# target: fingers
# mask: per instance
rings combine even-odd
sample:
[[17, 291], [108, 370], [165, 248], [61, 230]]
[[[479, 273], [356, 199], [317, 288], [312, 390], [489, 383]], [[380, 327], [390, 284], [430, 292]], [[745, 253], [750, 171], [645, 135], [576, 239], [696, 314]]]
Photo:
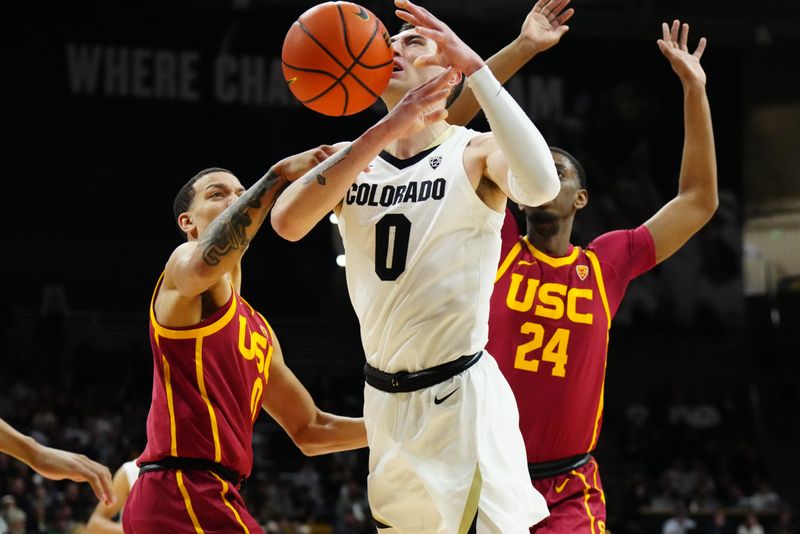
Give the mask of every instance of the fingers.
[[701, 58], [704, 51], [706, 47], [707, 41], [706, 37], [702, 37], [699, 41], [697, 48], [693, 54], [698, 60]]
[[100, 470], [91, 470], [86, 476], [86, 480], [89, 484], [98, 500], [103, 502], [107, 505], [114, 503], [114, 497], [111, 488], [111, 476], [109, 471], [106, 468], [104, 473]]
[[[675, 19], [670, 26], [667, 22], [662, 22], [662, 38], [657, 41], [658, 45], [662, 52], [666, 54], [668, 49], [677, 49], [689, 53], [688, 47], [689, 25], [688, 23], [681, 24], [679, 20]], [[704, 37], [699, 40], [697, 48], [692, 55], [699, 59], [701, 58], [707, 44], [707, 39]]]
[[423, 115], [423, 120], [426, 125], [434, 123], [440, 121], [445, 120], [448, 115], [447, 109], [443, 108], [434, 111], [430, 113]]
[[678, 42], [678, 34], [680, 26], [679, 20], [675, 19], [672, 24], [670, 30], [670, 40], [673, 44]]
[[556, 26], [564, 25], [564, 23], [572, 17], [575, 12], [574, 8], [569, 8], [556, 18], [554, 22]]
[[[426, 9], [420, 6], [414, 4], [408, 0], [395, 0], [395, 6], [404, 11], [396, 11], [396, 15], [406, 22], [409, 22], [415, 25], [420, 25], [428, 27], [436, 27], [442, 23]], [[417, 22], [413, 22], [408, 18], [400, 14], [404, 12], [406, 13]]]
[[684, 23], [681, 28], [679, 45], [682, 51], [688, 51], [687, 47], [687, 43], [689, 30], [689, 25], [686, 23]]
[[670, 41], [670, 36], [669, 27], [667, 23], [666, 22], [662, 22], [662, 38], [665, 45]]

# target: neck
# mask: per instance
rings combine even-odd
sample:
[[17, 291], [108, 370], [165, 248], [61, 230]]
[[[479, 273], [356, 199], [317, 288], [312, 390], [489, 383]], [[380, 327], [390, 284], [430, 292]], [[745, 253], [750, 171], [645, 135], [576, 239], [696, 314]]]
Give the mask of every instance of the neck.
[[452, 131], [451, 125], [444, 121], [440, 121], [429, 125], [418, 132], [394, 141], [387, 146], [385, 150], [394, 156], [400, 159], [405, 159], [415, 155], [424, 150], [441, 143]]
[[567, 220], [558, 219], [550, 222], [534, 222], [529, 219], [527, 221], [527, 238], [534, 247], [547, 255], [555, 257], [561, 257], [567, 255], [570, 244], [570, 239], [573, 223], [571, 218]]

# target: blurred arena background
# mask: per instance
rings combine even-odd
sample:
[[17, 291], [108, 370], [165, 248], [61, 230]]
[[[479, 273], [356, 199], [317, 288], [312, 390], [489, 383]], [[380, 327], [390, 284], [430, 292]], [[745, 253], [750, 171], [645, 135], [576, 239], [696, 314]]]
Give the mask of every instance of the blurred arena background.
[[[638, 225], [675, 193], [682, 140], [681, 88], [656, 46], [661, 22], [679, 18], [691, 24], [691, 42], [706, 35], [710, 44], [703, 58], [715, 127], [721, 205], [713, 220], [681, 252], [633, 284], [612, 328], [603, 434], [598, 451], [607, 493], [610, 533], [660, 533], [665, 520], [682, 512], [696, 519], [698, 532], [712, 532], [714, 514], [722, 513], [732, 533], [753, 512], [768, 533], [798, 532], [800, 456], [800, 327], [800, 10], [798, 1], [572, 0], [576, 13], [561, 44], [534, 59], [508, 86], [551, 143], [573, 152], [587, 168], [591, 203], [576, 225], [574, 242], [583, 244], [602, 231]], [[291, 22], [315, 2], [279, 0], [184, 0], [88, 2], [23, 2], [10, 7], [4, 27], [4, 173], [2, 279], [5, 284], [0, 307], [0, 417], [47, 444], [84, 453], [115, 469], [142, 449], [153, 372], [147, 337], [147, 305], [167, 256], [180, 238], [172, 220], [171, 203], [176, 190], [201, 167], [229, 167], [248, 186], [281, 157], [321, 144], [352, 139], [380, 116], [381, 104], [348, 119], [324, 117], [299, 106], [287, 90], [280, 70], [280, 47]], [[265, 226], [248, 253], [244, 276], [245, 294], [276, 328], [289, 364], [325, 408], [348, 414], [360, 414], [363, 360], [356, 322], [346, 292], [338, 231], [325, 220], [301, 243], [284, 242]], [[256, 425], [256, 465], [245, 499], [268, 532], [372, 532], [365, 492], [366, 452], [304, 459], [274, 422], [262, 414]], [[46, 481], [6, 456], [0, 456], [0, 514], [15, 532], [78, 533], [96, 502], [86, 486]], [[486, 58], [515, 36], [533, 0], [434, 0], [423, 2]], [[399, 26], [390, 1], [363, 1], [393, 32]], [[481, 116], [470, 126], [486, 128]]]

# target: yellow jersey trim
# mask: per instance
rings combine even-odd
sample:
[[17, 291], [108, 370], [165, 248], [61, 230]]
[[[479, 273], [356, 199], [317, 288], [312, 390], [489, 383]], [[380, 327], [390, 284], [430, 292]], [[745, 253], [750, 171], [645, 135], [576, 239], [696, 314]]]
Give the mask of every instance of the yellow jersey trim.
[[595, 527], [596, 518], [593, 515], [589, 506], [590, 492], [591, 487], [588, 483], [584, 475], [576, 470], [572, 470], [571, 473], [579, 477], [584, 484], [584, 488], [583, 492], [584, 496], [584, 505], [586, 513], [590, 520], [590, 532], [593, 534], [596, 532]]
[[536, 249], [529, 241], [525, 235], [523, 239], [528, 248], [535, 258], [553, 267], [560, 267], [574, 263], [577, 258], [580, 251], [580, 247], [573, 247], [572, 251], [568, 256], [557, 258], [552, 257]]
[[222, 484], [222, 489], [220, 493], [222, 500], [226, 507], [230, 509], [234, 516], [236, 520], [242, 528], [245, 534], [249, 534], [249, 530], [242, 520], [239, 514], [229, 501], [225, 496], [228, 491], [228, 483], [222, 479], [215, 473], [212, 471], [208, 471]]
[[204, 532], [201, 527], [193, 508], [190, 498], [183, 481], [183, 475], [182, 470], [178, 469], [176, 472], [176, 478], [179, 489], [183, 497], [187, 511], [190, 517], [196, 533], [199, 534], [203, 534]]
[[478, 512], [478, 509], [482, 484], [482, 477], [478, 466], [476, 466], [472, 481], [463, 512], [458, 531], [459, 534], [467, 534], [471, 526], [473, 520]]
[[202, 356], [202, 345], [203, 337], [197, 337], [195, 345], [195, 364], [198, 387], [202, 398], [207, 407], [209, 415], [213, 438], [215, 452], [214, 461], [218, 463], [221, 461], [221, 448], [217, 423], [215, 412], [207, 393], [204, 382]]
[[170, 439], [171, 443], [170, 448], [170, 452], [172, 456], [177, 456], [177, 449], [176, 426], [174, 409], [170, 367], [166, 358], [162, 353], [162, 365], [165, 384], [165, 389], [170, 425]]
[[495, 280], [495, 284], [503, 276], [510, 266], [515, 258], [519, 255], [522, 246], [520, 242], [517, 242], [507, 255], [506, 257], [498, 268]]
[[603, 277], [598, 258], [592, 251], [586, 251], [586, 255], [589, 259], [594, 269], [598, 288], [607, 318], [606, 349], [604, 356], [604, 364], [603, 379], [598, 407], [596, 415], [592, 438], [588, 450], [589, 451], [593, 450], [597, 443], [599, 436], [599, 426], [603, 411], [604, 403], [604, 396], [605, 376], [607, 364], [607, 355], [609, 339], [609, 332], [611, 324], [611, 320], [610, 309], [605, 289]]
[[151, 299], [150, 310], [150, 320], [156, 333], [163, 337], [171, 339], [189, 339], [209, 336], [217, 332], [229, 323], [235, 314], [237, 301], [236, 296], [236, 292], [231, 284], [231, 293], [230, 305], [222, 317], [210, 324], [197, 328], [192, 328], [176, 330], [167, 328], [159, 324], [156, 319], [154, 310], [155, 298], [163, 280], [164, 274], [162, 271]]
[[594, 462], [595, 470], [593, 477], [593, 481], [595, 489], [600, 492], [601, 500], [605, 506], [606, 501], [604, 492], [600, 486], [598, 482], [599, 466], [595, 460], [591, 460], [593, 464]]

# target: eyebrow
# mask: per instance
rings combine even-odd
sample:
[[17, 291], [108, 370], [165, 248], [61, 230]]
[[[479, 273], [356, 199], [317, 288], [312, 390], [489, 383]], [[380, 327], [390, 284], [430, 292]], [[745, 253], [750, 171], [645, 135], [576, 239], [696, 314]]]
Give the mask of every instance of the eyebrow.
[[224, 184], [220, 183], [212, 183], [208, 185], [207, 185], [205, 189], [205, 191], [207, 191], [212, 188], [216, 188], [225, 189], [226, 187]]
[[404, 30], [401, 34], [397, 34], [391, 37], [389, 41], [393, 43], [402, 40], [407, 41], [413, 38], [425, 38], [421, 34], [415, 33], [411, 33], [415, 30], [411, 29], [407, 29], [409, 30]]

